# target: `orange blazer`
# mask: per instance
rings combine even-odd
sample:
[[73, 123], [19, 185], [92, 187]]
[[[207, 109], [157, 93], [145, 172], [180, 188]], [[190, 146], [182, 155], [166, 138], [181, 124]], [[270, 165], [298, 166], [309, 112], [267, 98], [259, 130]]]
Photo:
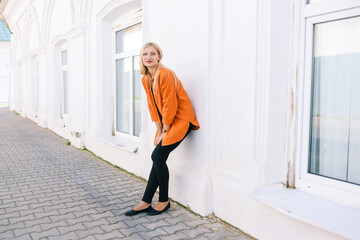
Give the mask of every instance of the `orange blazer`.
[[[157, 83], [154, 90], [154, 97], [152, 93], [148, 75], [144, 75], [142, 78], [142, 83], [147, 95], [148, 108], [153, 122], [157, 121], [161, 124], [169, 124], [170, 126], [162, 141], [162, 145], [164, 146], [173, 144], [183, 139], [189, 127], [189, 121], [194, 125], [193, 130], [196, 130], [200, 128], [199, 124], [197, 120], [189, 98], [179, 79], [178, 85], [175, 89], [175, 79], [171, 71], [165, 68], [160, 68]], [[156, 105], [162, 117], [162, 122], [160, 121], [160, 117], [156, 108]], [[157, 134], [157, 132], [154, 141], [154, 146]], [[154, 78], [152, 78], [152, 83], [154, 82]], [[155, 105], [154, 98], [157, 104]]]

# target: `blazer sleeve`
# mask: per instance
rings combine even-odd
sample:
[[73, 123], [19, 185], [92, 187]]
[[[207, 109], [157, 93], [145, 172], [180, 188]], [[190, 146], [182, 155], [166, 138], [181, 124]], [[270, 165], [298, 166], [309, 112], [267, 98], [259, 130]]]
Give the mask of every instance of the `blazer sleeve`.
[[147, 96], [147, 101], [148, 107], [152, 122], [159, 121], [159, 118], [157, 112], [154, 111], [156, 111], [151, 104], [153, 100], [151, 94], [150, 86], [147, 86], [149, 85], [145, 83], [145, 75], [142, 80], [142, 83]]
[[175, 87], [175, 79], [173, 75], [170, 71], [165, 71], [164, 75], [160, 76], [160, 84], [162, 100], [163, 105], [162, 112], [162, 122], [165, 124], [172, 124], [178, 108], [177, 95]]

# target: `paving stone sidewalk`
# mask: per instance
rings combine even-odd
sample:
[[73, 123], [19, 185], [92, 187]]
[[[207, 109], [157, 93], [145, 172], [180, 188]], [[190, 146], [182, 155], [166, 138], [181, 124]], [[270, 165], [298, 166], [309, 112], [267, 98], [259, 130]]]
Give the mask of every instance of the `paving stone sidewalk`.
[[203, 218], [194, 214], [174, 203], [168, 211], [160, 215], [152, 216], [141, 214], [131, 217], [124, 216], [124, 212], [136, 204], [142, 195], [146, 182], [107, 163], [85, 150], [80, 150], [66, 144], [66, 140], [24, 118], [13, 112], [9, 112], [8, 108], [0, 108], [0, 239], [62, 239], [155, 239], [228, 239], [251, 240], [253, 239], [238, 230], [227, 225], [215, 218]]

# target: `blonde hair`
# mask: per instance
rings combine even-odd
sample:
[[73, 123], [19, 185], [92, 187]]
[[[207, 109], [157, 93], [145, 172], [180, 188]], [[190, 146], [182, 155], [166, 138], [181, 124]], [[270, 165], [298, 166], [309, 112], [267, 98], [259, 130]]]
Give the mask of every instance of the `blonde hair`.
[[157, 51], [160, 57], [160, 59], [158, 63], [158, 65], [154, 78], [153, 90], [156, 91], [155, 89], [157, 89], [155, 87], [157, 83], [159, 72], [160, 74], [160, 69], [164, 68], [169, 70], [173, 75], [175, 80], [175, 89], [177, 89], [179, 80], [178, 79], [174, 72], [170, 69], [162, 64], [161, 61], [163, 57], [163, 53], [161, 49], [156, 43], [152, 42], [147, 42], [149, 43], [145, 43], [141, 49], [140, 54], [139, 60], [140, 62], [140, 73], [143, 75], [149, 75], [149, 79], [150, 87], [152, 84], [149, 70], [148, 69], [143, 63], [142, 57], [145, 49], [146, 48], [151, 46], [155, 48]]

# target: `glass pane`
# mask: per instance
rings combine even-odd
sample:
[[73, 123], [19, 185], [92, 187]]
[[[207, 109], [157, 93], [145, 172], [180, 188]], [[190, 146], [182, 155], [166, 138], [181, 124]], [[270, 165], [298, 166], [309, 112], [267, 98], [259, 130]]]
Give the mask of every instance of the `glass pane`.
[[130, 133], [130, 84], [131, 58], [126, 58], [124, 59], [120, 59], [116, 60], [116, 130], [125, 133]]
[[64, 114], [68, 114], [68, 78], [67, 71], [63, 71], [63, 104], [64, 104], [63, 108]]
[[326, 23], [316, 24], [314, 28], [314, 42], [312, 88], [312, 103], [309, 164], [309, 172], [320, 175], [354, 183], [360, 183], [360, 101], [359, 93], [360, 89], [360, 17], [345, 19]]
[[133, 125], [134, 127], [133, 131], [135, 136], [139, 136], [140, 131], [141, 133], [142, 119], [142, 89], [141, 76], [140, 71], [139, 56], [135, 56], [133, 59], [133, 65], [134, 67], [133, 72], [134, 80], [133, 84], [134, 96], [134, 121]]
[[62, 65], [66, 65], [68, 62], [68, 57], [67, 50], [63, 50], [61, 53]]
[[140, 48], [142, 44], [142, 38], [141, 23], [135, 25], [116, 32], [116, 53], [128, 52], [129, 51], [136, 50]]

